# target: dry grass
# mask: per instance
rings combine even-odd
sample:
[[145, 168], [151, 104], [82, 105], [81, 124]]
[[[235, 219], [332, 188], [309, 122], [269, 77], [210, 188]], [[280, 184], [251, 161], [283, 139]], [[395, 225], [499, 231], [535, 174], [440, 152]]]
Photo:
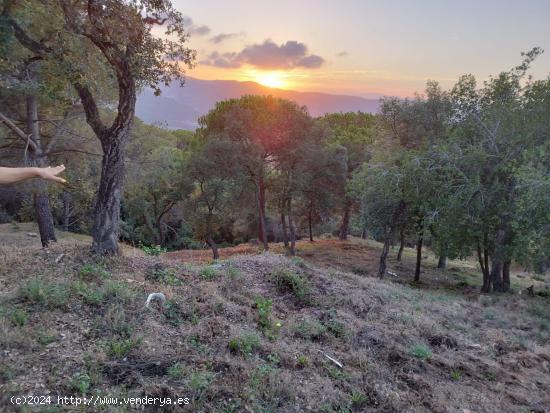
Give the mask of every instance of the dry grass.
[[[8, 401], [11, 394], [42, 393], [73, 395], [80, 393], [122, 396], [190, 396], [192, 404], [182, 411], [227, 412], [404, 412], [503, 412], [544, 411], [550, 404], [550, 320], [548, 299], [518, 295], [482, 296], [457, 283], [442, 283], [435, 289], [407, 284], [409, 257], [403, 262], [403, 275], [382, 281], [351, 272], [357, 263], [368, 271], [376, 265], [377, 246], [358, 242], [341, 243], [331, 240], [298, 244], [302, 259], [291, 259], [276, 253], [237, 255], [229, 253], [230, 259], [206, 265], [202, 259], [184, 263], [160, 257], [118, 257], [99, 261], [89, 255], [88, 248], [63, 240], [46, 252], [36, 247], [0, 247], [0, 269], [1, 313], [0, 408], [13, 410]], [[69, 297], [62, 307], [44, 305], [50, 301], [31, 300], [20, 292], [35, 278], [66, 287]], [[162, 309], [143, 309], [148, 292], [163, 292], [169, 300]], [[28, 313], [25, 325], [15, 325], [8, 314], [16, 308]], [[171, 278], [146, 279], [152, 268], [172, 274]], [[452, 277], [428, 268], [425, 282], [438, 275], [443, 280]], [[281, 286], [279, 271], [285, 271], [293, 281]], [[307, 284], [307, 301], [295, 291]], [[468, 275], [470, 268], [457, 266], [457, 272]], [[59, 264], [54, 262], [61, 252], [67, 254]], [[103, 269], [99, 271], [82, 271], [83, 266]], [[327, 355], [343, 363], [340, 369]], [[28, 346], [18, 344], [24, 336]]]

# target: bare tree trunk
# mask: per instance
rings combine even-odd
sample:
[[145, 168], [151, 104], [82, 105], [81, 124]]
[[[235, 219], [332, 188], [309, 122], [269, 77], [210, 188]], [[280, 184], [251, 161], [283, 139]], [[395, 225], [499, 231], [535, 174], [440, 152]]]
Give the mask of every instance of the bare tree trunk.
[[264, 249], [266, 252], [269, 248], [267, 238], [266, 228], [265, 211], [265, 186], [263, 176], [261, 172], [260, 177], [258, 184], [257, 195], [257, 203], [259, 219], [259, 240], [263, 243]]
[[388, 233], [385, 238], [385, 242], [384, 243], [382, 252], [380, 257], [378, 273], [378, 276], [381, 280], [384, 276], [386, 271], [386, 263], [387, 257], [389, 250], [390, 245], [391, 237], [389, 234], [392, 231], [388, 229]]
[[288, 248], [289, 246], [289, 242], [288, 231], [285, 214], [283, 213], [281, 213], [281, 223], [282, 229], [283, 241], [285, 248]]
[[366, 224], [363, 228], [361, 235], [361, 238], [366, 240], [367, 238], [368, 240], [369, 232], [367, 227]]
[[208, 234], [206, 238], [206, 241], [212, 250], [213, 255], [213, 259], [217, 260], [218, 258], [219, 260], [219, 253], [217, 245], [210, 234]]
[[297, 255], [296, 254], [296, 250], [295, 246], [296, 242], [296, 238], [294, 222], [292, 216], [292, 201], [290, 198], [288, 201], [288, 217], [289, 221], [290, 237], [290, 254], [293, 256]]
[[344, 213], [342, 219], [342, 221], [339, 232], [339, 239], [342, 240], [346, 240], [348, 235], [349, 229], [350, 216], [351, 210], [352, 202], [350, 198], [346, 196], [345, 201], [344, 209]]
[[122, 195], [124, 174], [124, 154], [125, 146], [129, 129], [120, 131], [120, 135], [105, 141], [103, 145], [103, 153], [101, 177], [94, 212], [94, 222], [92, 230], [92, 235], [93, 239], [92, 248], [93, 252], [99, 254], [119, 254], [118, 242], [120, 211], [120, 204]]
[[406, 203], [401, 200], [395, 210], [390, 223], [387, 227], [384, 243], [383, 249], [380, 258], [378, 273], [379, 278], [381, 279], [384, 277], [386, 270], [386, 265], [387, 257], [389, 250], [390, 244], [394, 236], [395, 229], [397, 224], [398, 220], [404, 211], [406, 207]]
[[[49, 243], [57, 241], [55, 234], [54, 225], [45, 183], [37, 180], [34, 184], [34, 193], [33, 198], [34, 208], [39, 230], [41, 241], [43, 247], [48, 247]], [[34, 142], [34, 150], [30, 151], [31, 164], [35, 166], [42, 167], [47, 166], [47, 161], [43, 153], [38, 120], [38, 103], [35, 95], [27, 95], [26, 99], [27, 121], [27, 126], [31, 135], [30, 139]]]
[[491, 262], [492, 266], [491, 269], [490, 278], [494, 292], [503, 292], [503, 282], [502, 273], [504, 262], [504, 246], [505, 232], [503, 228], [498, 229], [495, 237], [494, 248], [494, 252], [491, 258]]
[[446, 253], [444, 253], [442, 252], [439, 256], [437, 268], [441, 269], [445, 269], [447, 266], [447, 258]]
[[396, 259], [397, 261], [401, 261], [403, 252], [404, 251], [405, 241], [404, 230], [404, 226], [402, 226], [400, 230], [400, 245]]
[[421, 222], [420, 227], [420, 229], [417, 242], [416, 250], [417, 250], [416, 260], [416, 264], [414, 280], [417, 283], [420, 279], [421, 265], [422, 257], [423, 235], [424, 230], [423, 227], [423, 222]]
[[503, 281], [503, 287], [502, 291], [507, 293], [510, 289], [510, 274], [511, 260], [507, 259], [504, 261], [502, 273]]

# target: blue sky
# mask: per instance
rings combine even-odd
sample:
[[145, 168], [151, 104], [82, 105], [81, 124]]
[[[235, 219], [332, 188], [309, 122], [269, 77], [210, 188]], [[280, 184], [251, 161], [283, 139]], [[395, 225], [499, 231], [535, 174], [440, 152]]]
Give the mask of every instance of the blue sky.
[[[206, 0], [194, 1], [174, 0], [175, 7], [191, 18], [194, 30], [189, 44], [199, 51], [199, 65], [188, 74], [199, 78], [253, 80], [297, 90], [312, 90], [368, 96], [383, 94], [406, 96], [422, 90], [427, 79], [437, 80], [445, 87], [450, 87], [461, 74], [472, 73], [481, 80], [520, 63], [520, 53], [538, 45], [547, 51], [535, 63], [532, 73], [537, 78], [546, 77], [550, 71], [550, 0], [500, 1], [488, 0], [468, 1], [402, 0], [398, 1], [340, 0], [284, 0], [274, 1], [230, 0]], [[213, 36], [231, 34], [217, 37], [225, 39], [214, 44]], [[269, 52], [275, 55], [268, 60]]]

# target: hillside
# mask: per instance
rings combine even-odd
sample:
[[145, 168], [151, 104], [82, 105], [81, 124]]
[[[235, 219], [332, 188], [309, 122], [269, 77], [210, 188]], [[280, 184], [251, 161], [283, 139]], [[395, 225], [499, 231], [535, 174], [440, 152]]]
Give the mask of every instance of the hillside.
[[361, 97], [312, 92], [300, 92], [288, 90], [269, 88], [254, 82], [243, 82], [227, 80], [204, 80], [188, 77], [183, 88], [175, 83], [168, 87], [164, 87], [161, 96], [155, 96], [151, 90], [147, 89], [140, 94], [137, 101], [136, 112], [137, 116], [147, 123], [156, 123], [164, 125], [171, 129], [184, 129], [193, 130], [198, 126], [197, 119], [213, 108], [216, 102], [245, 95], [271, 95], [295, 101], [301, 105], [307, 106], [312, 116], [319, 116], [327, 113], [338, 112], [359, 111], [374, 113], [378, 111], [379, 103], [378, 99], [366, 99]]
[[[300, 258], [291, 259], [276, 253], [237, 255], [215, 263], [159, 257], [93, 258], [83, 244], [67, 236], [49, 250], [40, 250], [35, 243], [0, 246], [0, 383], [1, 411], [18, 411], [9, 402], [11, 395], [30, 394], [129, 397], [189, 397], [190, 405], [178, 408], [149, 408], [145, 411], [255, 412], [493, 412], [544, 411], [550, 404], [550, 355], [548, 298], [513, 294], [486, 296], [472, 291], [472, 268], [453, 262], [447, 274], [439, 272], [429, 259], [425, 275], [446, 280], [436, 289], [431, 283], [416, 285], [404, 281], [410, 274], [413, 251], [408, 249], [398, 278], [390, 276], [382, 282], [372, 277], [368, 264], [362, 271], [348, 269], [359, 251], [371, 266], [380, 249], [376, 243], [328, 241], [299, 245]], [[145, 299], [151, 292], [163, 292], [169, 300], [161, 307], [144, 308]], [[85, 411], [129, 411], [128, 405], [87, 407]], [[70, 409], [57, 407], [47, 411], [66, 411]]]

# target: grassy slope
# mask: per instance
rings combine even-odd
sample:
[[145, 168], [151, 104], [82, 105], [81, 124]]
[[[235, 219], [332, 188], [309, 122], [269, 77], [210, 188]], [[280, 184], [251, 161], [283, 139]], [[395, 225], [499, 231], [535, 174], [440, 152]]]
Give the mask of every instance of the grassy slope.
[[[183, 411], [250, 412], [330, 412], [369, 411], [392, 412], [501, 412], [542, 411], [550, 405], [550, 319], [548, 298], [521, 295], [481, 296], [470, 287], [471, 268], [452, 263], [446, 276], [435, 270], [430, 259], [423, 278], [442, 281], [433, 289], [428, 282], [419, 286], [409, 285], [411, 255], [401, 264], [391, 263], [398, 276], [381, 281], [368, 276], [376, 264], [377, 246], [356, 241], [344, 244], [331, 242], [300, 245], [304, 259], [290, 259], [274, 253], [233, 257], [216, 264], [191, 265], [156, 257], [120, 257], [98, 261], [89, 256], [87, 247], [65, 239], [48, 251], [39, 250], [34, 239], [31, 246], [0, 245], [0, 410], [15, 411], [8, 403], [11, 394], [76, 394], [186, 396], [193, 400]], [[162, 310], [143, 308], [147, 293], [162, 291], [169, 300]], [[126, 411], [112, 406], [97, 411]], [[341, 369], [327, 355], [344, 364]], [[59, 263], [55, 262], [60, 253], [66, 254]]]

